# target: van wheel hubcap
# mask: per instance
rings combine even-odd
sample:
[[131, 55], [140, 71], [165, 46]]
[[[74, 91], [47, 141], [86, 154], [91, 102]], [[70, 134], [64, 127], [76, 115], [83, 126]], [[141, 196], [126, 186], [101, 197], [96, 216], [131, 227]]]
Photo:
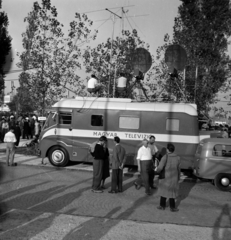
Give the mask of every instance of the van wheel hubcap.
[[55, 163], [59, 163], [63, 161], [65, 157], [62, 151], [58, 150], [54, 151], [52, 155], [52, 159]]
[[227, 178], [222, 178], [221, 180], [221, 184], [224, 186], [229, 186], [230, 182], [231, 181]]

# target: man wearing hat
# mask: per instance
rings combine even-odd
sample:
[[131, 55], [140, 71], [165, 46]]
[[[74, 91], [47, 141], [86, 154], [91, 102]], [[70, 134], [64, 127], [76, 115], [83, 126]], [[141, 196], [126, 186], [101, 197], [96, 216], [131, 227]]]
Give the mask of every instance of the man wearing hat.
[[13, 114], [12, 116], [11, 114], [9, 124], [9, 130], [12, 126], [12, 128], [15, 128], [16, 124]]

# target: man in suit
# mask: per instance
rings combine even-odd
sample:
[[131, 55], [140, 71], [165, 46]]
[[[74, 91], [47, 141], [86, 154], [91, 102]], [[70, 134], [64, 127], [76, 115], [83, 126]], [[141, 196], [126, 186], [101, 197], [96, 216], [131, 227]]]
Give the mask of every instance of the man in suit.
[[[117, 135], [114, 139], [115, 146], [113, 150], [112, 163], [112, 176], [111, 185], [111, 189], [109, 192], [109, 193], [113, 193], [122, 192], [123, 171], [123, 167], [125, 162], [125, 150], [120, 144], [120, 139]], [[117, 189], [118, 187], [118, 191]]]

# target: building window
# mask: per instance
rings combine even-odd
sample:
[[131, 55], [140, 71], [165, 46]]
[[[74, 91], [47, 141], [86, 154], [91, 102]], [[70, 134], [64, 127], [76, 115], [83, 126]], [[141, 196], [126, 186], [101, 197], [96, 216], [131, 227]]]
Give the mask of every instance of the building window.
[[101, 115], [92, 115], [91, 118], [91, 125], [94, 126], [103, 126], [103, 116]]
[[212, 154], [213, 156], [228, 157], [230, 158], [231, 156], [231, 145], [218, 144], [214, 146]]
[[179, 127], [180, 123], [179, 119], [167, 119], [166, 122], [166, 130], [169, 131], [179, 131]]
[[72, 117], [71, 113], [61, 112], [59, 112], [59, 124], [61, 124], [70, 125], [72, 121]]
[[137, 117], [120, 117], [119, 120], [119, 128], [132, 129], [139, 129], [139, 125], [140, 119]]

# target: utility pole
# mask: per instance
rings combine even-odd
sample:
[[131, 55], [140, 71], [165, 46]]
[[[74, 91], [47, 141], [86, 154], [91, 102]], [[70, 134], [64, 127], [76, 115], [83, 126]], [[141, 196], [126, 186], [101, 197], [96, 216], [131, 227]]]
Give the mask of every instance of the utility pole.
[[109, 72], [109, 77], [108, 92], [108, 96], [110, 96], [110, 91], [111, 79], [110, 74], [112, 62], [111, 63], [112, 57], [113, 45], [114, 33], [115, 17], [117, 17], [121, 19], [122, 17], [113, 12], [106, 8], [105, 10], [110, 12], [113, 16], [113, 29], [112, 33], [111, 48], [110, 57]]
[[197, 91], [197, 87], [198, 73], [198, 66], [196, 66], [195, 75], [195, 83], [194, 96], [194, 103], [196, 103], [196, 97]]

